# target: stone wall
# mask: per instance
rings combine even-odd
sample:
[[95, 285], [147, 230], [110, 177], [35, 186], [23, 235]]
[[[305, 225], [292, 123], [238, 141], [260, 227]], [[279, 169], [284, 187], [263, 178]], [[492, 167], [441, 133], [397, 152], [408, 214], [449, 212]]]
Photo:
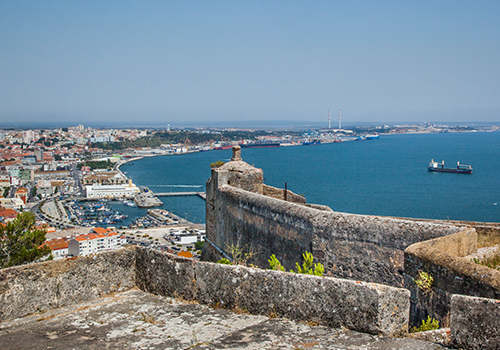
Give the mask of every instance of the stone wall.
[[451, 340], [454, 345], [460, 348], [475, 350], [492, 350], [500, 349], [500, 331], [498, 321], [500, 318], [500, 302], [496, 300], [458, 295], [453, 295], [451, 299]]
[[269, 256], [274, 253], [287, 270], [294, 268], [296, 262], [302, 262], [302, 254], [306, 251], [312, 252], [316, 261], [323, 263], [329, 276], [353, 279], [399, 286], [403, 286], [404, 249], [414, 243], [459, 232], [459, 228], [451, 225], [374, 216], [346, 214], [281, 200], [224, 184], [211, 189], [212, 194], [209, 201], [207, 186], [207, 237], [220, 248], [227, 251], [229, 245], [249, 246], [258, 254], [253, 263], [267, 269]]
[[286, 317], [295, 320], [310, 321], [335, 327], [342, 326], [354, 330], [375, 334], [398, 334], [406, 331], [408, 322], [409, 302], [409, 294], [406, 290], [377, 284], [338, 279], [304, 275], [237, 266], [192, 261], [145, 248], [137, 248], [137, 284], [142, 289], [155, 294], [179, 297], [189, 300], [195, 300], [205, 304], [258, 314]]
[[[408, 290], [378, 284], [333, 278], [303, 275], [238, 266], [193, 261], [147, 248], [137, 247], [128, 247], [92, 256], [26, 265], [0, 270], [0, 321], [21, 317], [30, 314], [79, 303], [115, 292], [127, 290], [136, 286], [145, 291], [160, 295], [176, 297], [237, 311], [270, 316], [281, 316], [295, 320], [311, 322], [376, 334], [396, 335], [406, 331], [409, 322], [410, 294]], [[451, 339], [456, 346], [466, 349], [498, 349], [500, 345], [500, 333], [497, 323], [500, 313], [500, 303], [496, 300], [454, 295], [451, 300]]]
[[[404, 285], [411, 293], [411, 306], [410, 315], [411, 325], [417, 325], [429, 315], [439, 321], [442, 326], [449, 326], [450, 304], [453, 294], [458, 294], [483, 297], [485, 298], [500, 299], [500, 271], [495, 270], [472, 262], [464, 257], [475, 251], [477, 243], [477, 235], [474, 229], [467, 229], [449, 236], [413, 244], [405, 250]], [[418, 287], [415, 282], [419, 278], [420, 272], [424, 272], [433, 278], [433, 284], [431, 290], [425, 290]]]
[[135, 286], [135, 248], [131, 247], [93, 256], [81, 257], [70, 260], [57, 260], [48, 262], [24, 265], [0, 270], [0, 321], [21, 317], [25, 315], [73, 304], [92, 299], [115, 292], [127, 290]]

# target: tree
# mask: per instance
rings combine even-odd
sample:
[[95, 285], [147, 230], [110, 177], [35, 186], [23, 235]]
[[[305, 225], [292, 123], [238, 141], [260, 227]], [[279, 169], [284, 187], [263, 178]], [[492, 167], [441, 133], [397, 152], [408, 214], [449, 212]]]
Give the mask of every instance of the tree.
[[36, 261], [51, 253], [51, 249], [47, 245], [42, 246], [45, 240], [45, 230], [35, 228], [35, 217], [33, 213], [29, 212], [23, 212], [18, 215], [17, 218], [5, 225], [0, 226], [0, 268], [15, 266]]

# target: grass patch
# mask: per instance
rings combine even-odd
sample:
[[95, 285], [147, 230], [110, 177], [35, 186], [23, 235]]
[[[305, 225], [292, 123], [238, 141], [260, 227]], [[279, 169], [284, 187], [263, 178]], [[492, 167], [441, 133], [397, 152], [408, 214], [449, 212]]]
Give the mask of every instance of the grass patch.
[[471, 261], [477, 264], [485, 266], [493, 269], [500, 270], [500, 252], [498, 252], [493, 255], [484, 259], [472, 258]]
[[486, 228], [478, 227], [476, 228], [475, 228], [478, 235], [478, 243], [477, 247], [480, 248], [491, 247], [500, 244], [500, 229], [494, 228]]

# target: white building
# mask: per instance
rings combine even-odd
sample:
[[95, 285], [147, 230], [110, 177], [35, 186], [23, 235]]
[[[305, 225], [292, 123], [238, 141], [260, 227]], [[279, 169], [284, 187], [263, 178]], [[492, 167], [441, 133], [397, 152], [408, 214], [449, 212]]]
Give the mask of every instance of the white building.
[[28, 144], [29, 144], [34, 141], [34, 132], [32, 130], [28, 130], [23, 132], [23, 143]]
[[96, 184], [86, 186], [86, 198], [106, 198], [129, 197], [134, 197], [140, 193], [140, 189], [132, 183], [130, 178], [127, 184], [106, 185]]
[[51, 248], [54, 259], [66, 258], [68, 255], [75, 256], [86, 255], [116, 249], [121, 247], [127, 243], [126, 238], [121, 236], [109, 229], [101, 228], [95, 228], [90, 233], [71, 237], [69, 236], [60, 238], [48, 239], [43, 243]]
[[126, 238], [121, 236], [109, 229], [101, 228], [96, 228], [90, 233], [72, 237], [68, 243], [68, 254], [74, 256], [87, 255], [115, 249], [119, 248], [127, 243]]

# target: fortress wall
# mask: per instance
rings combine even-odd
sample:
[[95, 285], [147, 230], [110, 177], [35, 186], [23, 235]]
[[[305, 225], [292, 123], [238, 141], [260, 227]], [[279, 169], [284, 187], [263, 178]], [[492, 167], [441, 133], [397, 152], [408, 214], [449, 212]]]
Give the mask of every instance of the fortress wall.
[[342, 326], [354, 330], [375, 334], [381, 333], [391, 335], [402, 333], [407, 329], [409, 309], [409, 294], [407, 290], [377, 284], [323, 277], [303, 275], [238, 266], [191, 261], [154, 250], [138, 247], [137, 252], [137, 283], [140, 288], [155, 294], [180, 297], [210, 305], [271, 316], [286, 317], [294, 320], [315, 322], [330, 326], [338, 327]]
[[135, 247], [130, 247], [91, 256], [81, 257], [69, 260], [60, 260], [24, 265], [0, 270], [0, 321], [17, 318], [33, 313], [79, 303], [83, 301], [97, 298], [110, 293], [128, 290], [135, 286]]
[[228, 245], [250, 246], [258, 255], [253, 263], [267, 269], [269, 256], [274, 253], [287, 270], [294, 268], [296, 262], [302, 262], [302, 254], [306, 251], [312, 252], [316, 260], [325, 265], [327, 275], [399, 286], [403, 286], [404, 249], [413, 243], [458, 232], [459, 228], [449, 225], [373, 216], [348, 214], [318, 209], [304, 205], [288, 202], [226, 185], [213, 189], [213, 200], [207, 203], [207, 237], [220, 248], [227, 252]]
[[233, 245], [250, 248], [258, 254], [251, 262], [264, 269], [268, 267], [268, 260], [271, 254], [276, 254], [282, 263], [288, 270], [295, 266], [296, 262], [303, 252], [312, 250], [312, 234], [313, 228], [310, 218], [310, 208], [300, 205], [249, 192], [230, 186], [225, 185], [218, 189], [216, 196], [214, 213], [215, 221], [215, 244], [228, 253], [228, 246]]
[[[500, 299], [500, 271], [476, 264], [463, 257], [475, 251], [477, 243], [477, 235], [474, 229], [467, 229], [453, 235], [414, 244], [406, 249], [404, 255], [404, 285], [411, 293], [411, 302], [410, 319], [413, 325], [417, 325], [429, 315], [440, 321], [440, 325], [445, 326], [449, 325], [451, 299], [453, 294], [457, 294], [496, 299]], [[425, 272], [433, 278], [433, 284], [431, 290], [424, 290], [418, 287], [415, 281], [419, 279], [420, 271]]]

